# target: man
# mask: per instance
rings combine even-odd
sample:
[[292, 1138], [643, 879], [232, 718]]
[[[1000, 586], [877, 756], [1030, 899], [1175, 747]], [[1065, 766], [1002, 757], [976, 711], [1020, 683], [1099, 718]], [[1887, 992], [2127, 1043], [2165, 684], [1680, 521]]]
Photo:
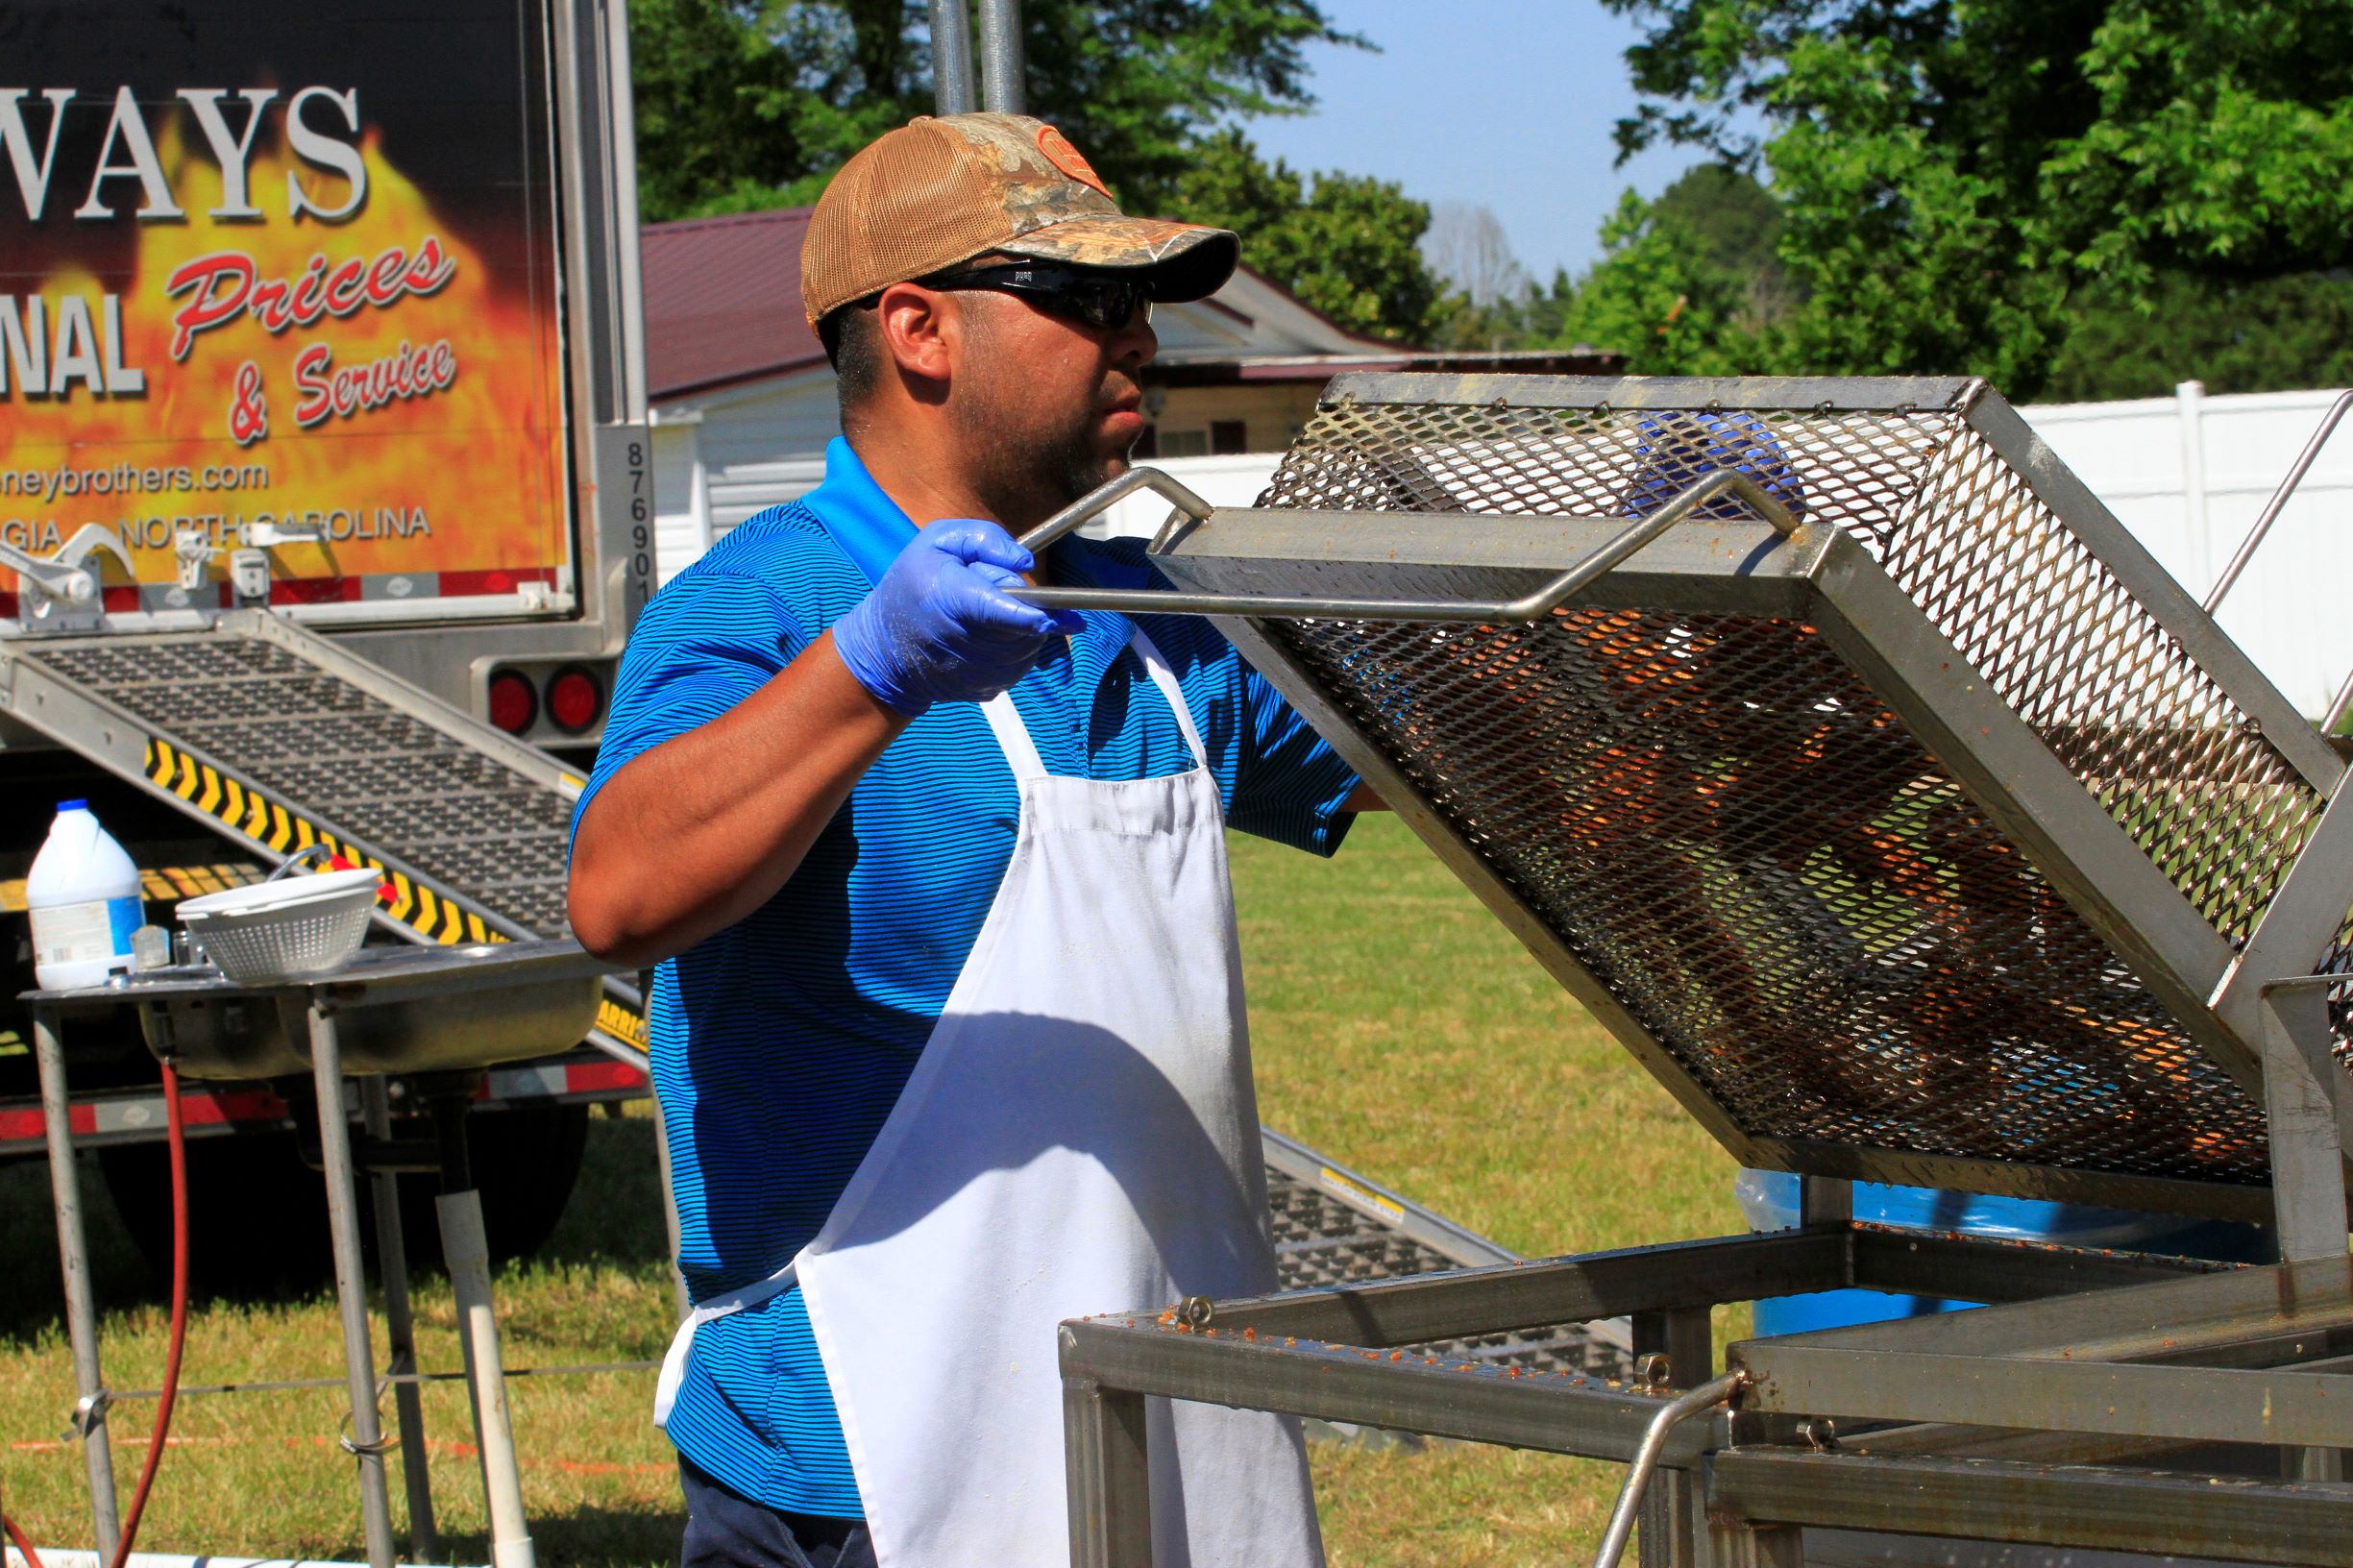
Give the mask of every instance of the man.
[[[1002, 592], [1017, 579], [1150, 587], [1140, 549], [1067, 539], [1038, 564], [1013, 538], [1123, 468], [1138, 434], [1151, 301], [1203, 298], [1231, 276], [1238, 243], [1230, 233], [1124, 216], [1070, 143], [1034, 119], [980, 113], [914, 121], [858, 154], [824, 192], [803, 243], [803, 303], [838, 370], [844, 431], [817, 492], [741, 525], [655, 598], [628, 647], [598, 765], [576, 816], [571, 918], [592, 951], [658, 968], [650, 1007], [654, 1065], [697, 1312], [674, 1345], [657, 1412], [678, 1451], [690, 1510], [684, 1563], [1059, 1566], [1067, 1560], [1055, 1323], [1068, 1316], [1273, 1286], [1222, 827], [1232, 825], [1329, 854], [1365, 798], [1347, 769], [1202, 620], [1042, 611]], [[1153, 1410], [1155, 1551], [1164, 1568], [1290, 1568], [1321, 1561], [1301, 1444], [1290, 1422], [1191, 1405]]]

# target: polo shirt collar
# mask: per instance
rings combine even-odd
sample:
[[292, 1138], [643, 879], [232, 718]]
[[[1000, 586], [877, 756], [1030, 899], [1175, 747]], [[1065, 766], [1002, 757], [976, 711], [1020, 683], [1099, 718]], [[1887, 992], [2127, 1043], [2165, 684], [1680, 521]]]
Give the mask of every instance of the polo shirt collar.
[[870, 583], [876, 583], [918, 530], [904, 511], [875, 483], [845, 437], [832, 437], [825, 449], [825, 479], [801, 499], [835, 545], [851, 560]]

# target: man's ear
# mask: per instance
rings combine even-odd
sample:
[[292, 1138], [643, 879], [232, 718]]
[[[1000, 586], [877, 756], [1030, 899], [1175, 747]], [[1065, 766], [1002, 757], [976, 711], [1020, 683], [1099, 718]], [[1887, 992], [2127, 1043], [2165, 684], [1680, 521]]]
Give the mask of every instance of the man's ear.
[[945, 384], [951, 378], [964, 328], [955, 296], [907, 282], [885, 287], [878, 298], [876, 322], [887, 355], [902, 374], [919, 381]]

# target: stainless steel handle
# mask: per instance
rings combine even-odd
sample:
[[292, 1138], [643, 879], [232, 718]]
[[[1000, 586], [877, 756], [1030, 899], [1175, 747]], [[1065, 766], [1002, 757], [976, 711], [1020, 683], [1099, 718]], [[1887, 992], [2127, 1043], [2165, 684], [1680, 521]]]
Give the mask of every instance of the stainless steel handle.
[[[1575, 566], [1521, 599], [1500, 601], [1329, 599], [1307, 597], [1191, 594], [1172, 591], [1013, 587], [1010, 597], [1042, 607], [1120, 611], [1127, 613], [1408, 621], [1484, 624], [1532, 621], [1544, 617], [1704, 505], [1728, 495], [1738, 499], [1786, 536], [1797, 528], [1797, 518], [1751, 476], [1735, 470], [1714, 470], [1677, 494], [1655, 512], [1636, 520]], [[1021, 539], [1034, 551], [1139, 488], [1150, 488], [1167, 496], [1195, 520], [1207, 520], [1211, 509], [1197, 497], [1158, 471], [1138, 469], [1086, 496]]]
[[2342, 418], [2353, 405], [2353, 389], [2340, 394], [2267, 504], [2204, 601], [2203, 607], [2209, 615], [2215, 614], [2239, 578]]
[[1199, 496], [1162, 470], [1138, 467], [1099, 486], [1054, 514], [1019, 538], [1019, 543], [1035, 554], [1136, 492], [1148, 489], [1164, 497], [1181, 512], [1195, 521], [1206, 521], [1214, 509]]
[[1730, 1401], [1750, 1381], [1747, 1373], [1734, 1371], [1699, 1385], [1660, 1408], [1645, 1430], [1594, 1559], [1594, 1568], [1618, 1568], [1639, 1514], [1642, 1498], [1671, 1433], [1685, 1420]]

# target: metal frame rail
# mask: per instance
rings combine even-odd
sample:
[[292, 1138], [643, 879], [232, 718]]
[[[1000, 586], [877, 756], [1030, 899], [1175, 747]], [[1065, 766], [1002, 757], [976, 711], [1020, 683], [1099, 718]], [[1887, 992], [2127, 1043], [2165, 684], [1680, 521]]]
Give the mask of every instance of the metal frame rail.
[[[1507, 471], [1480, 495], [1475, 527], [1433, 469], [1473, 436], [1421, 435], [1365, 457], [1403, 510], [1208, 509], [1162, 531], [1153, 548], [1175, 611], [1205, 610], [1576, 995], [1743, 1162], [1804, 1177], [1803, 1228], [1229, 1302], [1189, 1300], [1062, 1326], [1070, 1534], [1075, 1568], [1139, 1568], [1152, 1560], [1146, 1398], [1190, 1400], [1635, 1462], [1597, 1568], [1609, 1568], [1637, 1507], [1652, 1568], [1800, 1568], [1805, 1529], [1837, 1528], [2276, 1564], [2344, 1564], [2353, 1542], [2353, 1262], [2345, 1192], [2353, 1109], [2330, 1002], [2353, 902], [2353, 789], [2344, 763], [1982, 382], [1556, 381], [1532, 378], [1352, 378], [1334, 386], [1324, 417], [1381, 431], [1381, 404], [1422, 405], [1415, 429], [1483, 431], [1462, 463]], [[1483, 617], [1547, 616], [1538, 585], [1568, 583], [1571, 606], [1777, 618], [1813, 628], [2244, 1096], [2261, 1134], [2256, 1160], [2230, 1180], [2152, 1174], [2080, 1157], [2041, 1162], [1755, 1135], [1581, 959], [1540, 910], [1324, 687], [1283, 631], [1304, 619], [1413, 621], [1422, 600], [1479, 599]], [[1634, 534], [1629, 519], [1541, 510], [1517, 477], [1553, 461], [1553, 410], [1929, 411], [2007, 468], [1981, 484], [2025, 486], [2047, 524], [2139, 616], [2142, 638], [2209, 685], [2315, 804], [2267, 896], [2234, 929], [2195, 903], [1863, 543], [1819, 519], [1657, 501], [1686, 521]], [[1857, 1178], [2274, 1220], [2285, 1261], [2277, 1266], [2198, 1269], [2180, 1262], [1854, 1224], [1848, 1183]], [[1731, 1346], [1722, 1376], [1710, 1360], [1707, 1311], [1720, 1304], [1854, 1286], [1996, 1304], [1959, 1316], [1918, 1318]], [[1640, 1382], [1528, 1372], [1401, 1348], [1515, 1327], [1628, 1314]], [[1315, 462], [1345, 468], [1345, 435], [1327, 435]]]

